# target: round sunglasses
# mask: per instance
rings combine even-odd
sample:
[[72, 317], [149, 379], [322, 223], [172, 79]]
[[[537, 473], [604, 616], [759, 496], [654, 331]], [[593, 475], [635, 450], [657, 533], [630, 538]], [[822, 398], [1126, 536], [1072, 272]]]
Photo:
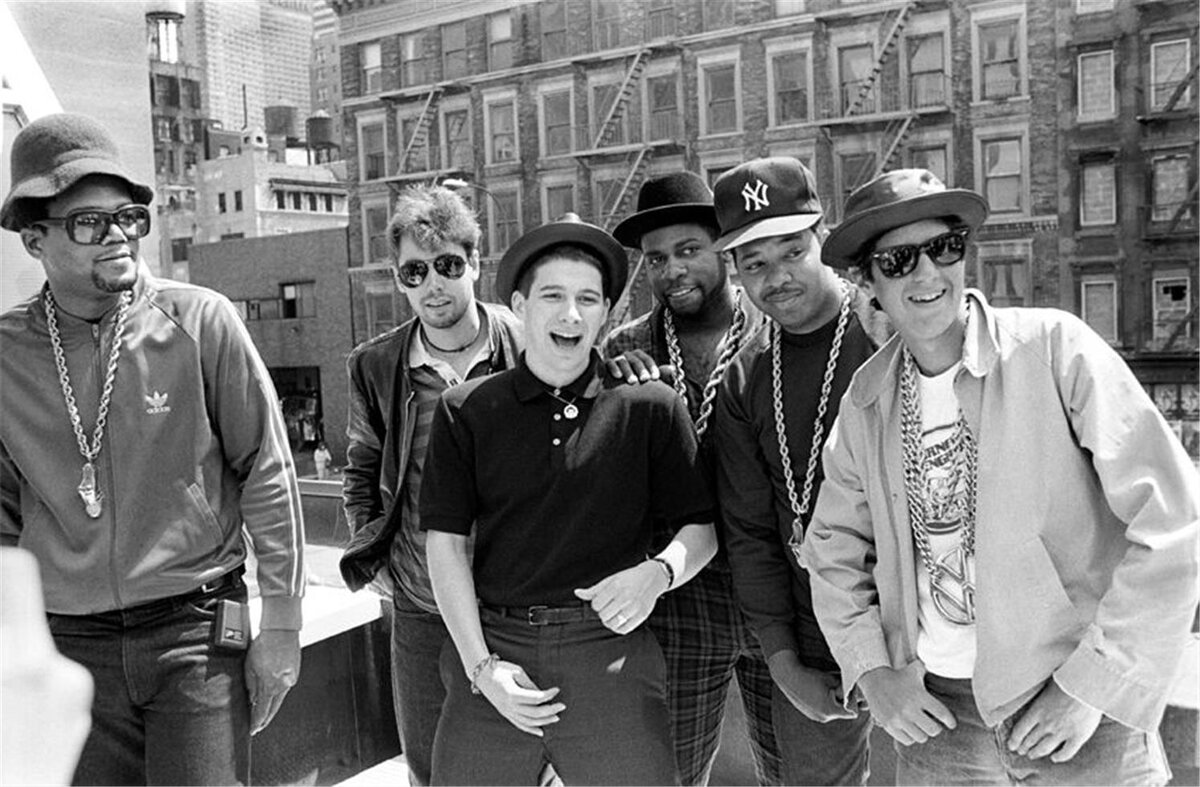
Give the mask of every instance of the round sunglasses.
[[938, 266], [950, 266], [962, 260], [965, 255], [966, 241], [971, 231], [965, 228], [959, 228], [930, 239], [922, 243], [899, 245], [877, 250], [869, 254], [867, 258], [868, 265], [877, 265], [881, 273], [888, 278], [900, 278], [909, 274], [916, 268], [921, 254], [925, 253]]
[[447, 279], [455, 280], [461, 278], [466, 270], [467, 262], [462, 256], [455, 254], [442, 254], [429, 261], [416, 259], [408, 260], [401, 264], [397, 270], [397, 278], [400, 284], [407, 288], [415, 288], [421, 285], [427, 276], [431, 265], [438, 274]]
[[104, 243], [115, 223], [129, 241], [146, 236], [150, 232], [151, 220], [150, 210], [143, 205], [129, 205], [110, 212], [96, 209], [82, 209], [71, 211], [64, 217], [48, 217], [36, 220], [35, 224], [63, 224], [69, 238], [74, 242], [81, 245], [96, 245]]

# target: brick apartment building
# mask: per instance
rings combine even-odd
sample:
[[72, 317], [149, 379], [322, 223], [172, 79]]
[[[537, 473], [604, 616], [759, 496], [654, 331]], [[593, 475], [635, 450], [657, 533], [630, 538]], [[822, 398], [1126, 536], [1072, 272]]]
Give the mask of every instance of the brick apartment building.
[[[648, 176], [685, 168], [710, 179], [754, 155], [794, 155], [814, 168], [830, 223], [837, 224], [845, 195], [884, 168], [926, 166], [951, 184], [985, 192], [993, 209], [968, 263], [968, 280], [998, 304], [1060, 307], [1083, 316], [1128, 357], [1195, 455], [1200, 408], [1197, 379], [1197, 3], [1193, 0], [934, 0], [861, 3], [853, 0], [685, 0], [387, 1], [329, 0], [339, 18], [345, 155], [350, 179], [350, 254], [356, 342], [405, 320], [408, 308], [387, 275], [386, 222], [395, 193], [407, 183], [465, 179], [484, 225], [485, 273], [518, 234], [568, 210], [609, 228], [631, 211], [639, 184]], [[635, 276], [632, 312], [648, 307], [643, 277]], [[491, 297], [491, 276], [483, 276], [480, 296]]]

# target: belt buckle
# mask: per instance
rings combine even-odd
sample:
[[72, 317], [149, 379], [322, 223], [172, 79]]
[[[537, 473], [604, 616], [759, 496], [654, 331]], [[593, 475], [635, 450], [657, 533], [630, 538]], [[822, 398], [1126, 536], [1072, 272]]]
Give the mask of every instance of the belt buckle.
[[536, 605], [528, 608], [527, 617], [528, 624], [534, 626], [544, 626], [549, 622], [544, 619], [539, 620], [535, 620], [535, 617], [540, 613], [550, 608], [544, 605]]
[[228, 574], [225, 574], [212, 581], [205, 583], [200, 586], [199, 591], [204, 594], [209, 594], [217, 591], [221, 589], [227, 584]]

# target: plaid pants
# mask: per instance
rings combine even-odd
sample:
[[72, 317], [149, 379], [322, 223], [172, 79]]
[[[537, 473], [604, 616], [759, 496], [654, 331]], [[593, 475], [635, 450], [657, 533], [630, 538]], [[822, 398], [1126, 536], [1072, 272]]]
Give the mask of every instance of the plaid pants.
[[667, 697], [675, 743], [675, 754], [682, 785], [706, 785], [717, 753], [729, 684], [736, 673], [745, 711], [758, 784], [763, 785], [782, 785], [781, 760], [772, 724], [772, 682], [765, 660], [734, 599], [729, 569], [718, 555], [719, 565], [710, 564], [688, 584], [661, 597], [648, 623], [663, 651], [667, 668]]

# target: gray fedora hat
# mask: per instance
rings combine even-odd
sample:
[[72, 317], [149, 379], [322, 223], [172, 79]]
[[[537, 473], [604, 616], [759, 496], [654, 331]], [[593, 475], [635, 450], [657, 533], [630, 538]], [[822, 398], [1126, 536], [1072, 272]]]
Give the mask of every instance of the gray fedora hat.
[[582, 247], [596, 256], [603, 266], [602, 273], [604, 296], [614, 303], [624, 291], [628, 274], [628, 253], [608, 232], [597, 226], [583, 221], [575, 213], [568, 213], [558, 220], [542, 225], [527, 232], [517, 239], [507, 250], [499, 263], [496, 281], [496, 293], [503, 303], [509, 304], [526, 268], [545, 252], [555, 246], [566, 244]]
[[973, 230], [983, 223], [990, 211], [986, 200], [976, 192], [965, 189], [948, 189], [933, 173], [923, 169], [900, 169], [884, 173], [852, 192], [846, 201], [843, 220], [831, 233], [822, 246], [822, 261], [831, 267], [843, 269], [852, 267], [858, 263], [869, 246], [879, 237], [890, 230], [926, 219], [944, 219]]
[[84, 177], [91, 175], [108, 175], [126, 181], [134, 203], [149, 204], [154, 194], [153, 189], [132, 179], [121, 162], [116, 143], [104, 127], [87, 115], [59, 112], [39, 118], [22, 129], [13, 140], [10, 160], [11, 188], [0, 209], [0, 225], [5, 229], [19, 231], [26, 220], [21, 206], [24, 200], [53, 198], [67, 190]]

